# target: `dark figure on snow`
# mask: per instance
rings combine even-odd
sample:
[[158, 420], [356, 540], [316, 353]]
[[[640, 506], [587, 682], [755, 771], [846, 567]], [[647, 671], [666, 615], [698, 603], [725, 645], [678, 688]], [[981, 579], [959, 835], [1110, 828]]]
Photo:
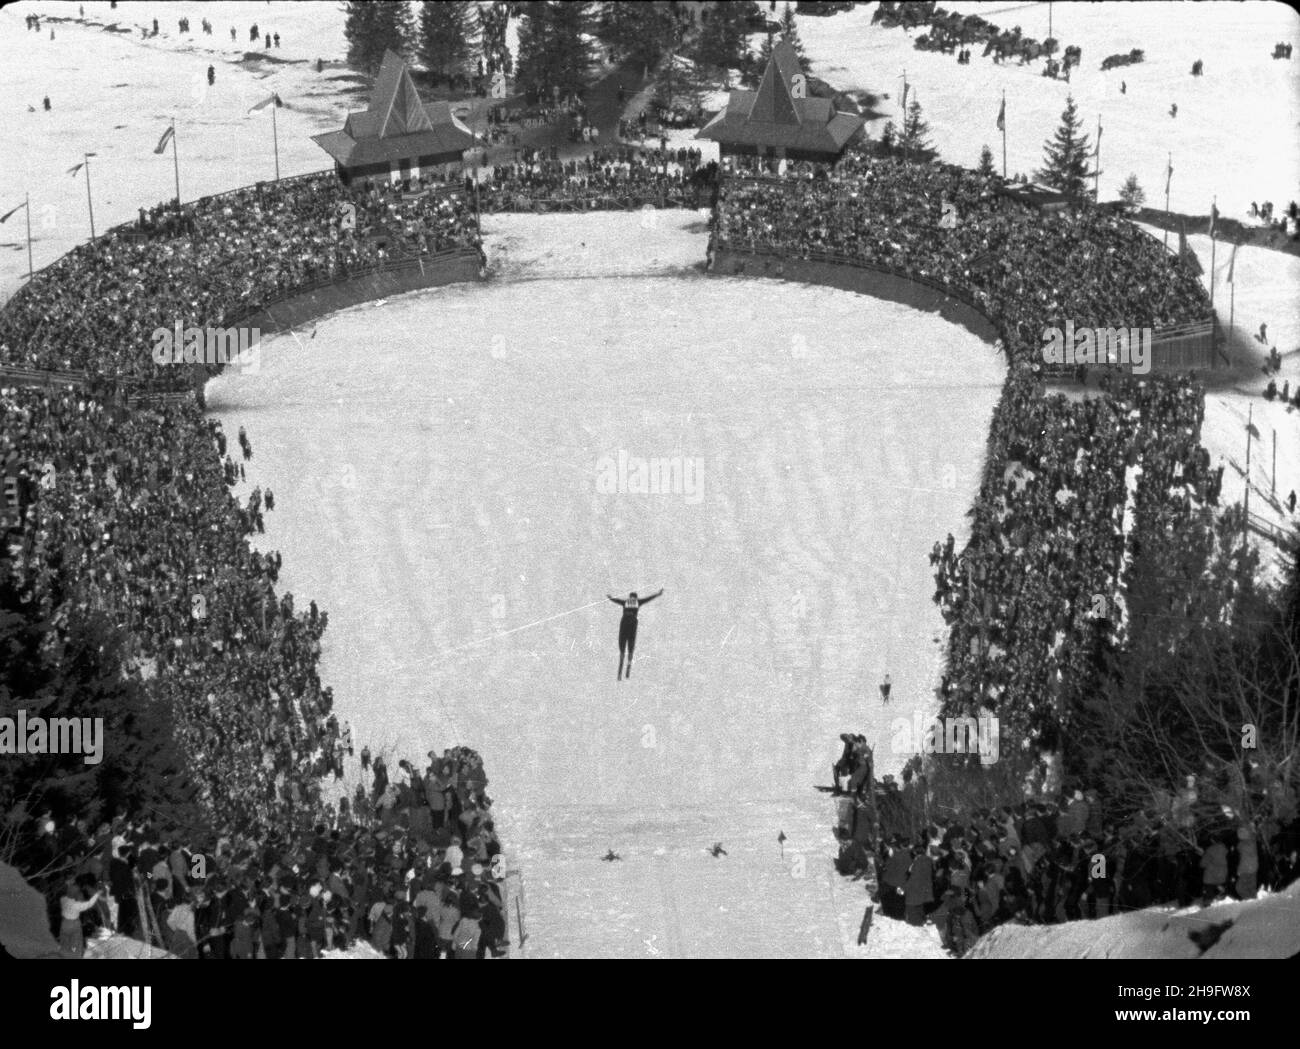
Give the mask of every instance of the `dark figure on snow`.
[[[630, 678], [630, 671], [635, 645], [637, 629], [637, 618], [639, 607], [655, 599], [663, 593], [663, 588], [658, 592], [641, 600], [635, 592], [630, 593], [627, 599], [619, 599], [607, 594], [608, 599], [622, 607], [623, 613], [621, 618], [618, 637], [619, 651], [619, 668], [616, 680], [622, 680], [625, 676]], [[626, 676], [624, 672], [624, 657], [626, 653]]]
[[46, 112], [50, 111], [52, 107], [51, 106], [50, 98], [46, 95], [43, 100], [43, 107]]
[[1294, 514], [1297, 500], [1296, 492], [1292, 490], [1289, 495], [1287, 501], [1288, 511]]
[[890, 699], [890, 695], [892, 687], [890, 676], [887, 673], [879, 687], [883, 703], [888, 703]]
[[210, 64], [207, 70], [207, 81], [209, 86], [214, 85], [215, 79], [215, 68]]
[[1178, 109], [1178, 107], [1176, 103], [1171, 104], [1170, 113], [1171, 117], [1176, 118]]
[[1126, 94], [1126, 81], [1121, 81], [1121, 94]]
[[720, 842], [715, 842], [709, 851], [714, 858], [728, 855], [728, 854]]
[[602, 861], [607, 862], [619, 861], [623, 858], [614, 852], [611, 847], [611, 849], [607, 851], [606, 855], [602, 857]]

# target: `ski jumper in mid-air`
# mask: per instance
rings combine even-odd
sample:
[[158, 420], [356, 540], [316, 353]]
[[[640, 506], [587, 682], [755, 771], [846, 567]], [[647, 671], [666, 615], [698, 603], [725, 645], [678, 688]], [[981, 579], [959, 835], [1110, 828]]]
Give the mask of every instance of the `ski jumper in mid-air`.
[[[608, 599], [621, 606], [623, 610], [618, 634], [619, 654], [619, 668], [616, 680], [622, 680], [626, 675], [629, 679], [636, 638], [638, 609], [664, 593], [662, 588], [657, 593], [642, 599], [633, 591], [626, 599], [619, 599], [607, 594]], [[625, 652], [627, 665], [624, 674], [624, 658]]]

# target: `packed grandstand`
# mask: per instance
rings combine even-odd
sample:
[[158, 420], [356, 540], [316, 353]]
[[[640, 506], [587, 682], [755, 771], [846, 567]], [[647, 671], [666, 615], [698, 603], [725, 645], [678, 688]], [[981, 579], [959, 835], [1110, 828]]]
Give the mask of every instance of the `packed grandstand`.
[[[0, 314], [0, 466], [12, 482], [5, 537], [4, 605], [29, 681], [76, 652], [131, 690], [140, 711], [167, 711], [165, 766], [148, 769], [176, 786], [166, 806], [157, 782], [73, 785], [39, 803], [14, 855], [60, 913], [63, 947], [79, 951], [84, 927], [107, 925], [191, 957], [308, 957], [364, 939], [390, 957], [497, 956], [509, 946], [500, 856], [482, 762], [469, 749], [431, 750], [426, 768], [404, 762], [397, 780], [365, 749], [365, 783], [336, 803], [322, 787], [362, 745], [333, 717], [331, 692], [316, 671], [328, 615], [277, 588], [280, 559], [248, 547], [263, 514], [262, 497], [243, 507], [229, 491], [258, 434], [240, 435], [238, 453], [193, 396], [193, 369], [157, 365], [150, 355], [151, 331], [240, 321], [300, 291], [455, 252], [484, 257], [477, 217], [484, 212], [712, 207], [710, 254], [741, 258], [839, 258], [934, 284], [981, 312], [997, 330], [1009, 370], [993, 420], [967, 547], [935, 542], [936, 599], [950, 628], [941, 701], [944, 713], [1000, 712], [1005, 732], [1053, 746], [1089, 685], [1094, 651], [1132, 644], [1149, 622], [1122, 597], [1156, 552], [1193, 543], [1208, 556], [1250, 557], [1225, 545], [1238, 528], [1231, 511], [1214, 517], [1219, 482], [1199, 442], [1203, 400], [1195, 376], [1103, 377], [1104, 397], [1045, 393], [1040, 333], [1066, 319], [1157, 327], [1204, 319], [1211, 311], [1202, 285], [1151, 237], [1118, 215], [1086, 206], [1049, 219], [1006, 205], [996, 176], [858, 152], [831, 169], [795, 164], [782, 173], [704, 168], [697, 153], [610, 147], [580, 161], [530, 157], [480, 173], [345, 186], [332, 172], [255, 185], [175, 207], [159, 204], [40, 270]], [[1077, 918], [1085, 887], [1039, 883], [1063, 849], [1065, 868], [1120, 839], [1136, 850], [1164, 840], [1158, 818], [1119, 834], [1098, 795], [1067, 797], [1066, 809], [981, 807], [920, 828], [889, 819], [888, 790], [877, 799], [855, 786], [862, 817], [845, 821], [845, 873], [863, 870], [877, 856], [890, 916], [971, 890], [969, 912], [944, 933], [958, 950], [997, 921]], [[1182, 896], [1187, 844], [1172, 843], [1156, 876], [1118, 902], [1127, 907]], [[1275, 885], [1294, 877], [1295, 825], [1258, 828]], [[88, 653], [99, 628], [116, 655], [101, 668]], [[955, 207], [959, 222], [942, 229], [944, 208]]]

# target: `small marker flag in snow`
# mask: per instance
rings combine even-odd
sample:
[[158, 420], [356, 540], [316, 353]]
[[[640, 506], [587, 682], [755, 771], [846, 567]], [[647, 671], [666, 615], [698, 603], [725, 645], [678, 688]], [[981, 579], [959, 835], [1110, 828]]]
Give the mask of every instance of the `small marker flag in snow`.
[[153, 152], [156, 154], [163, 154], [167, 145], [174, 135], [174, 127], [169, 126], [164, 132]]

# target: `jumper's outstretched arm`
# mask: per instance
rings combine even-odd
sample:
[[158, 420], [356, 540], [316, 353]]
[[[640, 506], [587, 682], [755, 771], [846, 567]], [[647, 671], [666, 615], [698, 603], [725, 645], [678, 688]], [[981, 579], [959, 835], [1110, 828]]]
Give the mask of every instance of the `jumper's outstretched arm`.
[[648, 603], [664, 593], [662, 588], [658, 592], [641, 599], [640, 600], [641, 605]]

